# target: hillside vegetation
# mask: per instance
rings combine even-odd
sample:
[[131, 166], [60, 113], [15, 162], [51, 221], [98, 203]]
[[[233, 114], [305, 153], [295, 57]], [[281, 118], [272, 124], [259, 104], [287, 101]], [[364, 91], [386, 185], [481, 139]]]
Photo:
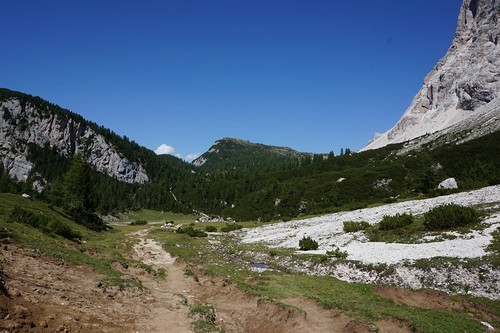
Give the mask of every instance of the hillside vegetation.
[[[342, 155], [300, 153], [288, 148], [263, 145], [236, 139], [221, 139], [202, 157], [206, 162], [193, 165], [169, 155], [160, 156], [130, 140], [58, 106], [39, 98], [5, 89], [0, 89], [0, 101], [14, 97], [33, 104], [49, 116], [54, 113], [63, 118], [72, 118], [92, 128], [115, 146], [128, 160], [142, 164], [151, 180], [143, 184], [129, 184], [120, 181], [91, 169], [91, 177], [94, 185], [96, 210], [104, 214], [143, 209], [189, 213], [194, 210], [241, 220], [284, 220], [301, 215], [316, 214], [361, 208], [366, 206], [421, 196], [432, 196], [449, 193], [449, 190], [437, 190], [437, 185], [446, 178], [453, 177], [457, 180], [460, 190], [467, 190], [500, 183], [500, 131], [459, 145], [451, 144], [431, 148], [424, 148], [402, 156], [395, 153], [403, 146], [399, 144], [360, 153], [351, 153], [347, 148]], [[52, 147], [40, 147], [31, 143], [26, 157], [35, 164], [26, 183], [17, 183], [7, 178], [6, 170], [0, 170], [0, 191], [21, 193], [26, 192], [61, 207], [64, 202], [64, 178], [69, 169], [70, 159]], [[36, 177], [46, 179], [50, 182], [40, 194], [32, 190], [32, 183]]]

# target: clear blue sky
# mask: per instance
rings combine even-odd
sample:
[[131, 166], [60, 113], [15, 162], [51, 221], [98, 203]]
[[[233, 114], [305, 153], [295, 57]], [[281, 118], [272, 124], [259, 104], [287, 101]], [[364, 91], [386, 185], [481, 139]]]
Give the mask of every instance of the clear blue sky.
[[0, 58], [0, 86], [39, 96], [68, 109], [154, 150], [163, 143], [175, 148], [175, 152], [183, 156], [206, 151], [215, 140], [224, 137], [235, 137], [261, 143], [288, 146], [297, 150], [318, 153], [348, 147], [354, 150], [363, 147], [376, 131], [382, 132], [393, 126], [407, 108], [425, 76], [446, 52], [453, 38], [461, 0], [365, 0], [351, 1], [329, 0], [250, 0], [105, 1], [31, 0], [15, 1], [1, 0], [0, 28], [2, 32]]

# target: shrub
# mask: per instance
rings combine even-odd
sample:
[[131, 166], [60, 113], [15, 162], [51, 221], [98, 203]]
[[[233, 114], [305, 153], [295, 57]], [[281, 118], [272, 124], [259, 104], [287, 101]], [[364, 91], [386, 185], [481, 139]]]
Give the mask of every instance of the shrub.
[[227, 224], [223, 227], [221, 229], [222, 232], [228, 232], [238, 230], [243, 228], [244, 227], [236, 223], [225, 223]]
[[318, 245], [317, 241], [313, 240], [312, 238], [308, 236], [304, 236], [299, 242], [299, 249], [303, 251], [316, 250], [318, 249]]
[[348, 252], [346, 251], [341, 251], [340, 248], [337, 247], [334, 251], [328, 251], [325, 253], [329, 256], [333, 256], [339, 259], [346, 259], [348, 255]]
[[343, 222], [343, 228], [344, 232], [348, 233], [353, 232], [361, 231], [362, 230], [366, 230], [370, 225], [369, 223], [364, 221], [356, 222], [353, 221]]
[[217, 232], [218, 229], [214, 226], [206, 226], [205, 229], [206, 232]]
[[136, 220], [134, 221], [133, 221], [129, 224], [132, 225], [136, 226], [141, 225], [147, 225], [148, 222], [145, 220]]
[[451, 228], [463, 226], [475, 223], [479, 221], [479, 214], [475, 209], [453, 204], [449, 204], [436, 207], [423, 215], [425, 219], [424, 224], [425, 229], [429, 230], [433, 230]]
[[379, 229], [382, 230], [392, 230], [404, 227], [405, 226], [412, 224], [414, 222], [414, 218], [412, 214], [408, 214], [404, 213], [405, 214], [397, 214], [393, 216], [384, 216], [382, 220], [379, 224]]
[[201, 230], [197, 229], [196, 229], [192, 226], [185, 226], [183, 227], [179, 227], [176, 231], [176, 233], [183, 234], [185, 234], [191, 237], [207, 237], [207, 233]]

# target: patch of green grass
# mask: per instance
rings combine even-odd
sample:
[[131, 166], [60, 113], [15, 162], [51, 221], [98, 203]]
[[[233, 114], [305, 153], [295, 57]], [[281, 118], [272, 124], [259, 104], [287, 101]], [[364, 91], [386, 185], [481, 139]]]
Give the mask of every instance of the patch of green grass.
[[193, 323], [193, 330], [197, 333], [206, 333], [223, 332], [215, 323], [216, 318], [216, 314], [215, 310], [211, 304], [205, 303], [201, 303], [190, 308], [189, 316], [195, 320]]
[[163, 268], [159, 268], [157, 271], [156, 269], [155, 276], [162, 280], [164, 280], [166, 277], [166, 270]]
[[464, 313], [449, 311], [437, 311], [395, 304], [391, 301], [381, 297], [374, 293], [370, 285], [354, 284], [343, 282], [331, 277], [288, 275], [266, 275], [270, 278], [267, 283], [258, 286], [257, 294], [274, 299], [281, 299], [303, 297], [310, 297], [327, 309], [336, 309], [353, 318], [368, 322], [373, 322], [385, 318], [393, 318], [407, 323], [415, 330], [419, 332], [482, 332], [481, 325], [470, 318]]

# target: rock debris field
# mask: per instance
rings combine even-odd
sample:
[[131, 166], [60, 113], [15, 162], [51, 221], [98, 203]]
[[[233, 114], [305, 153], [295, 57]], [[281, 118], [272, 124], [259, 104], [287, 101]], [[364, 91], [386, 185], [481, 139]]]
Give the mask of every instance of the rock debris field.
[[[486, 255], [485, 249], [493, 239], [492, 233], [500, 226], [500, 215], [498, 211], [500, 204], [500, 185], [481, 188], [483, 189], [422, 200], [417, 200], [395, 203], [373, 208], [369, 208], [346, 212], [341, 212], [302, 220], [285, 222], [242, 231], [242, 243], [256, 243], [261, 242], [272, 247], [298, 248], [299, 240], [304, 236], [309, 236], [319, 243], [319, 249], [307, 253], [325, 254], [327, 250], [331, 250], [338, 247], [343, 251], [347, 251], [349, 260], [361, 261], [366, 264], [376, 264], [380, 263], [393, 264], [421, 259], [438, 257], [475, 258]], [[414, 244], [387, 243], [381, 242], [369, 242], [363, 232], [349, 233], [343, 233], [343, 222], [350, 221], [365, 221], [371, 224], [379, 223], [385, 215], [392, 215], [406, 213], [417, 215], [423, 214], [435, 207], [451, 203], [466, 206], [498, 203], [495, 207], [497, 212], [485, 218], [483, 222], [487, 227], [483, 230], [474, 230], [465, 234], [454, 232], [446, 233], [457, 238], [451, 239], [439, 239], [431, 235], [425, 237]]]

